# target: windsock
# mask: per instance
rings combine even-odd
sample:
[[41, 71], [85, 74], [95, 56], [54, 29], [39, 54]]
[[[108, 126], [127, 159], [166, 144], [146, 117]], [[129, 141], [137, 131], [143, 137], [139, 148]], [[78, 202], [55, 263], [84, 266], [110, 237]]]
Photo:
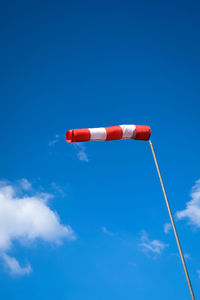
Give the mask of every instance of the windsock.
[[144, 140], [144, 141], [149, 140], [151, 134], [151, 130], [149, 126], [141, 125], [120, 125], [118, 126], [105, 127], [97, 128], [73, 129], [66, 132], [66, 139], [68, 143], [75, 142], [97, 141], [107, 141], [123, 139], [127, 139]]

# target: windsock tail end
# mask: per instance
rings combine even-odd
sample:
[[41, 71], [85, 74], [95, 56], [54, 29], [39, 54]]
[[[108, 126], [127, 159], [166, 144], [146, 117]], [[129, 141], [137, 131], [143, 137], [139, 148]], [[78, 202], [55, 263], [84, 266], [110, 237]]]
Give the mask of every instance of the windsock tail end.
[[142, 140], [146, 141], [149, 140], [149, 139], [151, 135], [151, 128], [149, 126], [143, 125], [136, 125], [136, 136], [133, 138], [137, 140]]

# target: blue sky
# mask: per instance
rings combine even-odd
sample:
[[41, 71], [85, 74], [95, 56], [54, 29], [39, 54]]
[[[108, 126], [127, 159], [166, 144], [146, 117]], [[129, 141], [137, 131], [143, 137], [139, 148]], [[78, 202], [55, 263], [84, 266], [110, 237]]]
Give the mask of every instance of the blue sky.
[[65, 142], [65, 131], [74, 128], [109, 126], [124, 124], [146, 124], [151, 126], [152, 137], [185, 255], [196, 298], [200, 299], [199, 291], [200, 279], [200, 172], [199, 149], [200, 43], [200, 5], [197, 1], [74, 1], [1, 1], [0, 19], [1, 31], [1, 70], [0, 167], [1, 171], [0, 194], [0, 295], [3, 300], [44, 299], [76, 300], [127, 299], [189, 299], [189, 294], [174, 238], [169, 226], [169, 220], [148, 142], [127, 140], [123, 141], [85, 143], [75, 146]]

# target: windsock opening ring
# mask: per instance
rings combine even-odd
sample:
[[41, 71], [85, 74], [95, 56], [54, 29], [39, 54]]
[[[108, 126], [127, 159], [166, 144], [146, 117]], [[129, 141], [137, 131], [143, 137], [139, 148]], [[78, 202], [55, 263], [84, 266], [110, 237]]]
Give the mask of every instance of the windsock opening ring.
[[66, 141], [69, 143], [73, 142], [72, 141], [72, 130], [68, 130], [66, 133]]

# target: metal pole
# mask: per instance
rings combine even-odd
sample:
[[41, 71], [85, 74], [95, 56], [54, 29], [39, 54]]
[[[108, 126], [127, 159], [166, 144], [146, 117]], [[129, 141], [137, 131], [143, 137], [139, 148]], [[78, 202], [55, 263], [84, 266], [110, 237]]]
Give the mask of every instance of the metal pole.
[[162, 178], [157, 160], [152, 142], [150, 141], [149, 141], [153, 156], [157, 171], [161, 185], [165, 200], [168, 211], [170, 218], [173, 230], [178, 248], [182, 263], [186, 278], [192, 300], [195, 300], [194, 294], [189, 276], [187, 268], [183, 254], [180, 243], [178, 235], [174, 221], [172, 213], [170, 207], [168, 199], [166, 193]]

